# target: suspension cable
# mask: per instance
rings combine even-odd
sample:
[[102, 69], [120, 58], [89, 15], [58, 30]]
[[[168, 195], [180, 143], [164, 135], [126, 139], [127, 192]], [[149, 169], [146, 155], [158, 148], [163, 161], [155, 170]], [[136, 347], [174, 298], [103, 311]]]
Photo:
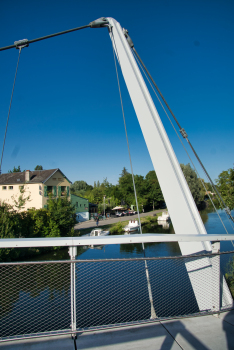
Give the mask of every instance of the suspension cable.
[[[30, 40], [24, 39], [25, 41], [25, 43], [29, 44], [40, 41], [51, 38], [57, 36], [65, 34], [76, 31], [86, 28], [91, 27], [91, 25], [89, 24], [84, 26], [78, 27], [71, 29], [56, 33], [45, 36]], [[3, 47], [0, 48], [0, 51], [9, 50], [7, 49], [17, 48], [18, 43], [16, 42], [15, 41], [14, 45], [7, 46]]]
[[140, 233], [142, 234], [142, 230], [139, 212], [138, 202], [137, 197], [135, 183], [133, 169], [131, 157], [130, 149], [127, 131], [126, 124], [125, 116], [124, 111], [122, 98], [120, 85], [117, 67], [115, 55], [115, 51], [119, 63], [120, 65], [120, 61], [119, 59], [117, 50], [114, 37], [113, 32], [111, 32], [114, 44], [113, 46], [112, 44], [114, 59], [116, 72], [118, 85], [119, 92], [121, 104], [122, 113], [123, 117], [125, 132], [128, 150], [129, 157], [131, 170], [133, 184], [134, 190], [135, 199], [137, 208], [138, 217], [140, 229]]
[[[199, 173], [188, 152], [184, 144], [173, 123], [165, 108], [160, 99], [158, 95], [148, 77], [138, 58], [135, 54], [135, 52], [133, 52], [133, 54], [138, 64], [145, 76], [152, 89], [158, 100], [167, 117], [173, 128], [183, 147], [188, 157], [189, 158], [196, 173], [201, 182], [201, 183], [207, 194], [219, 218], [227, 234], [229, 234], [229, 233], [220, 215], [219, 214], [217, 209], [210, 195], [205, 186], [205, 184]], [[231, 220], [230, 222], [231, 226], [234, 231], [234, 225], [233, 227]], [[233, 241], [231, 241], [233, 246], [234, 246], [234, 245]], [[225, 213], [228, 218], [226, 211], [225, 212]]]
[[[121, 66], [120, 61], [118, 55], [118, 51], [115, 42], [114, 36], [111, 27], [110, 32], [111, 30], [112, 40], [113, 38], [112, 44], [114, 59], [117, 78], [120, 97], [122, 111], [124, 123], [126, 139], [127, 141], [128, 150], [130, 163], [132, 176], [134, 191], [135, 199], [137, 208], [138, 218], [139, 222], [140, 234], [142, 234], [141, 220], [140, 219], [138, 203], [136, 190], [134, 177], [132, 164], [131, 157], [130, 148], [129, 144], [127, 131], [125, 117], [123, 106], [122, 98], [119, 80], [117, 67], [115, 55], [115, 51], [120, 66]], [[157, 318], [153, 302], [153, 298], [150, 280], [148, 266], [146, 259], [145, 262], [145, 270], [147, 282], [148, 291], [150, 304], [151, 304], [151, 317], [149, 318], [153, 319]], [[144, 243], [142, 243], [142, 246], [144, 257], [146, 257]]]
[[6, 125], [4, 138], [3, 143], [1, 158], [0, 167], [0, 174], [1, 176], [2, 163], [4, 151], [6, 137], [8, 125], [9, 119], [11, 108], [13, 96], [14, 90], [16, 79], [19, 63], [21, 52], [21, 48], [19, 48], [19, 52], [17, 64], [15, 74], [13, 85], [11, 96], [9, 108], [8, 112], [7, 121]]
[[[217, 188], [210, 177], [207, 171], [196, 152], [188, 138], [188, 136], [184, 129], [181, 127], [177, 119], [172, 111], [169, 106], [158, 87], [141, 59], [139, 55], [134, 47], [133, 42], [131, 46], [131, 43], [130, 46], [138, 58], [144, 68], [150, 79], [156, 88], [157, 90], [164, 102], [171, 114], [180, 129], [180, 132], [184, 138], [185, 138], [192, 150], [194, 154], [202, 168], [210, 182], [213, 188], [217, 194], [223, 204], [224, 207], [230, 219], [234, 222], [234, 218], [232, 216], [230, 210], [226, 205], [221, 196]], [[125, 36], [129, 34], [125, 32]]]

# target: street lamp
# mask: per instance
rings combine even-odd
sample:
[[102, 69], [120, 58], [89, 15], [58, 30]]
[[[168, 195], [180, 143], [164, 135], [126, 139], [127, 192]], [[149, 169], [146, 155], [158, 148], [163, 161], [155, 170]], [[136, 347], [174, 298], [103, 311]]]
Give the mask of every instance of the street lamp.
[[105, 216], [105, 200], [106, 196], [104, 195], [103, 199], [104, 197], [104, 218]]

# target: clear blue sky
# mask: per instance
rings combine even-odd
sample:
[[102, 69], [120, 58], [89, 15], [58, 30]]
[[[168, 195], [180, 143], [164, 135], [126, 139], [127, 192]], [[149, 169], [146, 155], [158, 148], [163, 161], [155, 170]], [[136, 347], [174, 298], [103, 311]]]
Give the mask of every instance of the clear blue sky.
[[[138, 52], [157, 83], [177, 118], [188, 134], [191, 142], [204, 163], [213, 180], [219, 173], [233, 166], [234, 144], [233, 138], [234, 58], [234, 2], [225, 0], [157, 1], [124, 1], [32, 0], [0, 0], [0, 47], [9, 45], [20, 39], [31, 39], [87, 24], [101, 16], [112, 17], [119, 21], [123, 28], [127, 28]], [[3, 174], [19, 164], [24, 169], [33, 170], [37, 164], [43, 165], [44, 169], [60, 168], [71, 181], [84, 180], [90, 184], [105, 177], [112, 183], [116, 183], [123, 167], [130, 169], [110, 38], [107, 29], [87, 29], [36, 43], [22, 50], [9, 124], [2, 167]], [[153, 168], [141, 131], [126, 88], [121, 77], [121, 85], [133, 164], [134, 173], [144, 175]], [[2, 146], [8, 109], [18, 54], [17, 49], [0, 52], [0, 150]], [[185, 164], [189, 162], [172, 129], [159, 109], [160, 114], [179, 161]]]

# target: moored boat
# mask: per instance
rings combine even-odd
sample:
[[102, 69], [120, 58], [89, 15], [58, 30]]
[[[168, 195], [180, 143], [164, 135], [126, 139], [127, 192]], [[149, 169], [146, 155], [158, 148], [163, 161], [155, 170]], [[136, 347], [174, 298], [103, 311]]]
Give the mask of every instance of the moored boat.
[[127, 225], [122, 229], [126, 232], [130, 232], [134, 231], [139, 230], [139, 225], [138, 220], [130, 220], [128, 225]]
[[170, 220], [170, 216], [168, 212], [163, 212], [162, 215], [157, 218], [158, 221], [169, 221]]

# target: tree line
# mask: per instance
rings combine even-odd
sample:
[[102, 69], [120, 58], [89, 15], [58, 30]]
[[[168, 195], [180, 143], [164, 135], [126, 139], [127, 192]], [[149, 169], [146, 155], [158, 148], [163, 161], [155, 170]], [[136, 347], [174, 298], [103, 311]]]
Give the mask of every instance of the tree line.
[[[99, 213], [103, 211], [104, 201], [105, 196], [105, 206], [106, 210], [110, 210], [117, 205], [121, 205], [125, 207], [129, 207], [132, 205], [136, 205], [133, 186], [132, 176], [124, 166], [124, 168], [119, 176], [118, 183], [114, 185], [108, 182], [107, 178], [104, 178], [103, 182], [95, 181], [93, 186], [88, 184], [84, 181], [75, 181], [71, 187], [71, 193], [88, 199], [92, 203], [98, 204]], [[145, 177], [141, 175], [134, 175], [135, 184], [140, 212], [143, 208], [146, 210], [150, 210], [160, 208], [164, 203], [164, 199], [156, 173], [152, 170], [147, 173]], [[189, 187], [195, 202], [198, 205], [205, 200], [209, 199], [207, 191], [219, 207], [219, 204], [212, 193], [215, 192], [210, 183], [208, 183], [198, 177], [195, 171], [191, 168], [190, 164], [185, 165], [181, 163], [181, 168]], [[221, 172], [216, 181], [216, 185], [224, 200], [231, 210], [234, 208], [234, 169], [229, 169], [226, 171]]]

